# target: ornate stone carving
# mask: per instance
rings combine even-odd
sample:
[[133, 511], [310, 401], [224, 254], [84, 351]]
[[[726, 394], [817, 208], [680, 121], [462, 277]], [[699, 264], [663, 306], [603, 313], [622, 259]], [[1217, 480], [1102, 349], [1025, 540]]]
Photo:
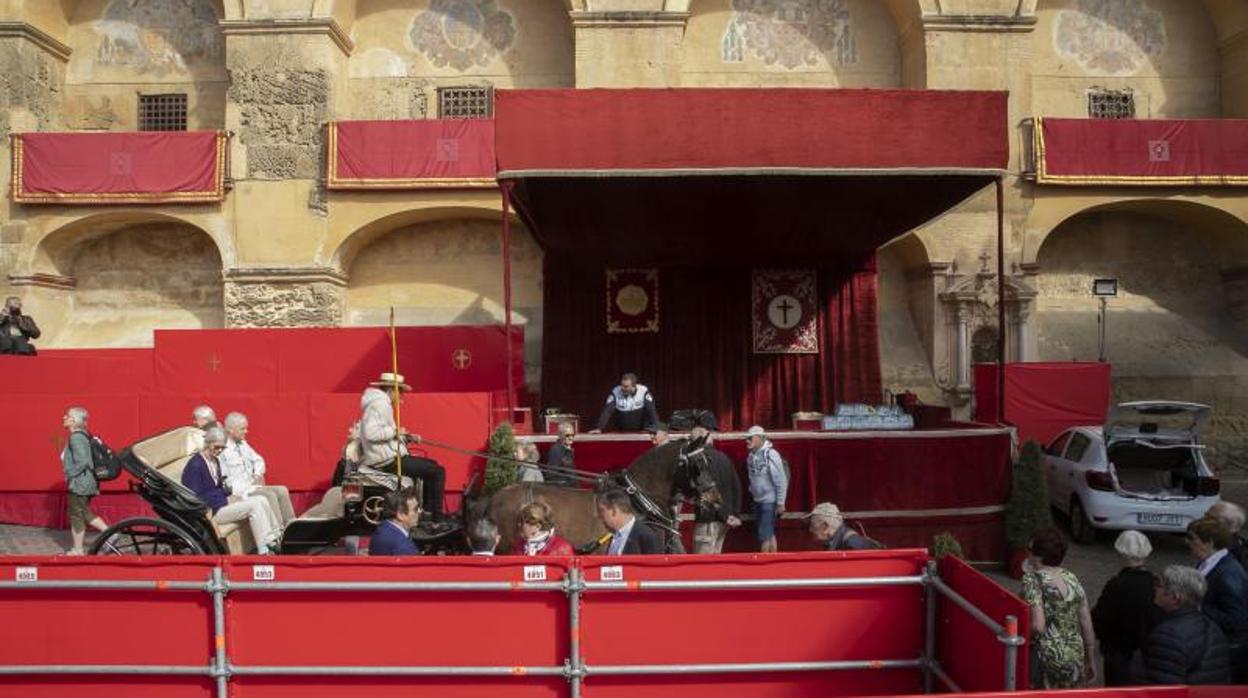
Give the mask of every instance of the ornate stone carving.
[[273, 282], [227, 281], [225, 288], [225, 314], [227, 327], [282, 327], [337, 326], [342, 325], [342, 288], [334, 282]]
[[515, 18], [508, 12], [498, 7], [495, 0], [433, 0], [428, 10], [417, 14], [408, 33], [412, 47], [423, 54], [436, 68], [449, 67], [459, 71], [485, 66], [512, 47], [516, 34]]
[[284, 40], [276, 39], [263, 51], [232, 51], [229, 70], [230, 78], [229, 98], [239, 106], [241, 120], [238, 137], [247, 150], [247, 177], [254, 179], [317, 179], [320, 173], [323, 124], [328, 119], [332, 77], [326, 70], [292, 63], [298, 56]]
[[1075, 61], [1087, 71], [1113, 75], [1129, 75], [1135, 73], [1148, 57], [1159, 55], [1165, 48], [1167, 40], [1162, 14], [1139, 0], [1076, 0], [1072, 8], [1060, 11], [1053, 29], [1054, 47], [1059, 54]]
[[746, 51], [751, 51], [766, 65], [778, 65], [787, 69], [818, 65], [821, 58], [832, 64], [846, 65], [857, 62], [856, 46], [851, 25], [848, 0], [732, 0], [733, 13], [721, 43], [721, 59], [725, 62], [741, 62]]

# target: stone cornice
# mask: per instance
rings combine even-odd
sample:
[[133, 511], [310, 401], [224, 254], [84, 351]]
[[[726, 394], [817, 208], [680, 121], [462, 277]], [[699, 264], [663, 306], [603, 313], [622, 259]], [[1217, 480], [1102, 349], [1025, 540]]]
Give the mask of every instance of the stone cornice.
[[11, 274], [8, 278], [11, 285], [16, 286], [29, 286], [59, 290], [73, 290], [76, 286], [76, 279], [72, 277], [46, 273], [35, 273], [26, 275]]
[[1033, 31], [1037, 22], [1036, 16], [1015, 16], [959, 14], [957, 15], [923, 15], [921, 21], [925, 31], [968, 32], [1025, 33]]
[[690, 16], [690, 12], [650, 11], [573, 11], [569, 13], [574, 28], [617, 28], [640, 27], [685, 27]]
[[347, 285], [349, 278], [346, 274], [329, 267], [264, 267], [262, 268], [237, 268], [225, 270], [224, 279], [229, 282], [248, 284], [262, 284], [328, 283], [343, 287]]
[[28, 40], [62, 62], [67, 62], [72, 52], [71, 47], [61, 42], [45, 32], [26, 22], [14, 21], [0, 21], [0, 38], [20, 38]]
[[224, 35], [312, 35], [323, 34], [328, 36], [346, 56], [350, 56], [355, 47], [354, 43], [333, 18], [323, 17], [314, 18], [245, 20], [220, 20], [219, 24]]

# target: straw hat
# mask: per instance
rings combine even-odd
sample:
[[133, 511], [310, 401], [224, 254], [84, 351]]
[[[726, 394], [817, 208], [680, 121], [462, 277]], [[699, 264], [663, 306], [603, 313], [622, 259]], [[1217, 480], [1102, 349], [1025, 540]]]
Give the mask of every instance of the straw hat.
[[404, 375], [386, 372], [381, 374], [379, 379], [370, 383], [370, 387], [373, 387], [386, 390], [393, 390], [396, 385], [396, 383], [400, 391], [405, 392], [411, 391], [412, 387], [404, 382]]

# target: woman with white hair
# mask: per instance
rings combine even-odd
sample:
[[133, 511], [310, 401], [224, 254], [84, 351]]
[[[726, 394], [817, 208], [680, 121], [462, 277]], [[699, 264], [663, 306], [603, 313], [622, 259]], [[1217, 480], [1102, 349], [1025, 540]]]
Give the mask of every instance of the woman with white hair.
[[1123, 562], [1123, 568], [1107, 582], [1092, 612], [1093, 625], [1104, 658], [1105, 686], [1123, 686], [1131, 683], [1129, 666], [1135, 653], [1140, 650], [1145, 639], [1160, 616], [1160, 610], [1153, 604], [1155, 575], [1144, 566], [1153, 549], [1149, 539], [1139, 531], [1129, 530], [1121, 533], [1113, 544]]
[[61, 454], [62, 465], [68, 488], [67, 502], [72, 544], [66, 555], [84, 555], [85, 530], [88, 525], [101, 532], [107, 529], [105, 521], [90, 509], [90, 500], [99, 493], [99, 487], [94, 475], [90, 438], [87, 429], [88, 411], [81, 407], [69, 407], [63, 418], [63, 425], [68, 433], [67, 443]]
[[276, 540], [276, 532], [272, 526], [274, 515], [264, 498], [240, 498], [227, 490], [219, 459], [225, 448], [226, 437], [220, 426], [211, 426], [204, 433], [204, 446], [200, 452], [191, 457], [182, 473], [181, 482], [203, 500], [210, 508], [212, 520], [222, 524], [246, 520], [251, 531], [259, 554], [269, 554]]

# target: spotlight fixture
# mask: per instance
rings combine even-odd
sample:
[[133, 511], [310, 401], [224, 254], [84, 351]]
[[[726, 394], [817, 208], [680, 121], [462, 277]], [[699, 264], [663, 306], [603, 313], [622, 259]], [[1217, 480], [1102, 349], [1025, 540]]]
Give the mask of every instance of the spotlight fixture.
[[1098, 278], [1093, 280], [1092, 291], [1094, 296], [1101, 297], [1116, 297], [1118, 290], [1118, 280], [1115, 278]]

